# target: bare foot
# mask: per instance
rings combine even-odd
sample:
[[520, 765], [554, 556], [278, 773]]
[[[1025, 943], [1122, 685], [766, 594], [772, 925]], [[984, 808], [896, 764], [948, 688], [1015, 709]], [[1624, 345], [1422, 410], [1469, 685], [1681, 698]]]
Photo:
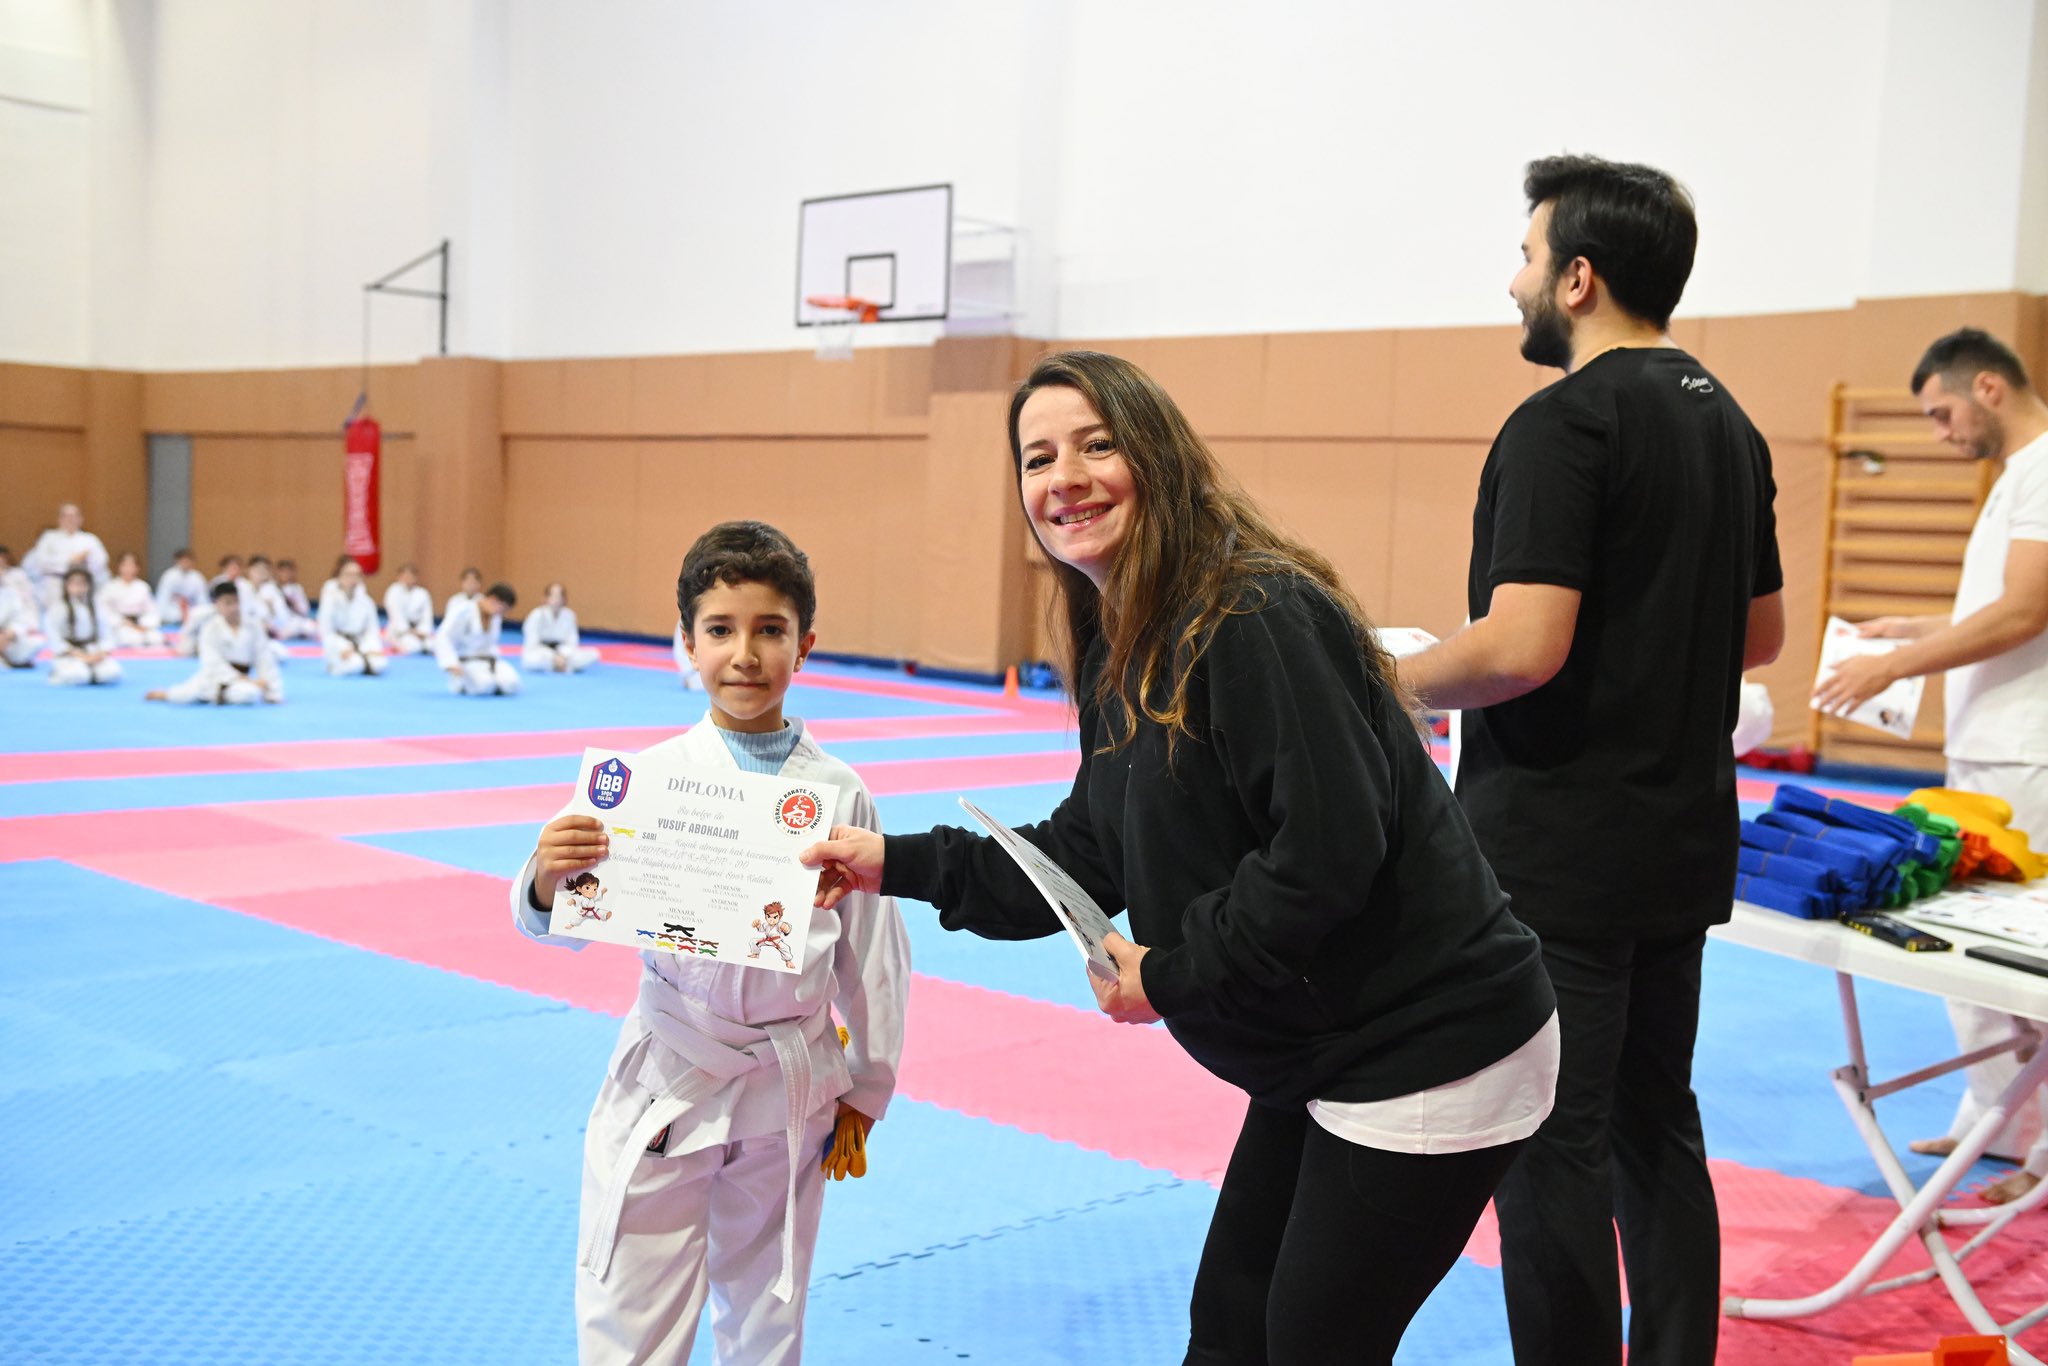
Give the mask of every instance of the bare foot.
[[167, 701], [167, 693], [163, 690], [151, 690], [144, 694], [144, 701]]
[[1990, 1204], [2005, 1204], [2019, 1199], [2034, 1189], [2041, 1179], [2025, 1170], [2018, 1170], [1986, 1185], [1976, 1192], [1979, 1198]]
[[1958, 1145], [1957, 1140], [1947, 1137], [1916, 1140], [1909, 1142], [1909, 1150], [1917, 1154], [1945, 1157], [1953, 1153]]

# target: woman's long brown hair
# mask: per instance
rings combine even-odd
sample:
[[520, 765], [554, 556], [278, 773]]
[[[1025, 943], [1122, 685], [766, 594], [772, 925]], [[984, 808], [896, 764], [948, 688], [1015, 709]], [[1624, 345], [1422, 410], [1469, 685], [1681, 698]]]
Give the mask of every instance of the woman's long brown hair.
[[1053, 610], [1064, 618], [1063, 669], [1070, 693], [1077, 691], [1080, 663], [1099, 637], [1107, 641], [1107, 657], [1093, 700], [1121, 719], [1106, 749], [1120, 748], [1135, 736], [1140, 715], [1166, 729], [1169, 759], [1178, 737], [1195, 738], [1188, 714], [1189, 678], [1224, 617], [1259, 607], [1254, 575], [1294, 574], [1317, 585], [1350, 620], [1358, 649], [1372, 675], [1400, 697], [1393, 661], [1378, 644], [1362, 609], [1325, 556], [1281, 532], [1225, 472], [1169, 395], [1137, 366], [1104, 352], [1072, 351], [1043, 357], [1013, 395], [1009, 411], [1009, 440], [1021, 491], [1022, 451], [1018, 424], [1025, 402], [1040, 389], [1063, 386], [1080, 392], [1101, 419], [1131, 473], [1136, 494], [1133, 521], [1100, 590], [1081, 572], [1049, 556], [1058, 592]]

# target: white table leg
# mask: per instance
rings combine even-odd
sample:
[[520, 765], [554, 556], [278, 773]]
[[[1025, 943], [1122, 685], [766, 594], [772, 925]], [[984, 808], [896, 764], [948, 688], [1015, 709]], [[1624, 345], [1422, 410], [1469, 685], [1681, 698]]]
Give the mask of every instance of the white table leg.
[[[2048, 1305], [2004, 1328], [1986, 1310], [1939, 1231], [1943, 1218], [1940, 1207], [1991, 1143], [2015, 1106], [2029, 1102], [2034, 1091], [2048, 1081], [2048, 1048], [2037, 1052], [1922, 1187], [1916, 1189], [1876, 1119], [1871, 1091], [1890, 1092], [1895, 1086], [1870, 1086], [1853, 983], [1849, 974], [1837, 974], [1851, 1063], [1833, 1073], [1836, 1088], [1901, 1209], [1857, 1263], [1836, 1284], [1814, 1295], [1786, 1300], [1728, 1297], [1723, 1310], [1730, 1317], [1778, 1319], [1810, 1316], [1836, 1306], [1852, 1297], [1928, 1278], [1919, 1274], [1871, 1285], [1877, 1270], [1917, 1233], [1952, 1299], [1974, 1329], [1989, 1334], [2021, 1330], [2041, 1318]], [[1967, 1254], [2018, 1214], [2048, 1201], [2048, 1181], [2012, 1207], [1983, 1215], [1984, 1221], [1998, 1220], [1964, 1248]], [[2014, 1343], [2008, 1348], [2015, 1366], [2044, 1366]]]

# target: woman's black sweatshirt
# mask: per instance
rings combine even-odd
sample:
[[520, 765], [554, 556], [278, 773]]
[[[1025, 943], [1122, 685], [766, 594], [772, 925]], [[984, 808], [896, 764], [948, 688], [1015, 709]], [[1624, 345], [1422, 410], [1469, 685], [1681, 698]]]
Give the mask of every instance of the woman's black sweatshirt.
[[[1057, 862], [1109, 912], [1128, 908], [1133, 941], [1151, 947], [1140, 969], [1147, 996], [1177, 1040], [1206, 1068], [1268, 1105], [1388, 1099], [1458, 1080], [1504, 1057], [1532, 1037], [1555, 1008], [1535, 935], [1513, 918], [1454, 797], [1398, 700], [1368, 669], [1347, 617], [1317, 585], [1296, 576], [1263, 576], [1245, 583], [1239, 610], [1225, 618], [1194, 668], [1188, 693], [1194, 740], [1181, 736], [1169, 768], [1165, 728], [1142, 717], [1130, 744], [1101, 753], [1114, 736], [1093, 699], [1105, 650], [1091, 649], [1078, 681], [1081, 765], [1071, 792], [1047, 820], [1018, 832]], [[943, 926], [1001, 940], [1049, 936], [1063, 928], [1043, 899], [995, 841], [945, 826], [925, 834], [887, 837], [882, 891], [938, 906]]]

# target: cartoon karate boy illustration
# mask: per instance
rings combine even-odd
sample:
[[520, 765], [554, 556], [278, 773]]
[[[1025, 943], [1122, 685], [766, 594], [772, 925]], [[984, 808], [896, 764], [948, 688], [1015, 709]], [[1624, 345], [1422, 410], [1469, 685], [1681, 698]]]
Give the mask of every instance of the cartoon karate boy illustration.
[[563, 899], [576, 911], [579, 920], [610, 920], [611, 912], [599, 905], [606, 893], [594, 871], [586, 870], [561, 884]]
[[762, 916], [752, 921], [750, 925], [762, 935], [755, 943], [748, 954], [749, 958], [759, 958], [762, 947], [772, 947], [788, 967], [794, 967], [792, 955], [784, 940], [793, 932], [793, 927], [784, 917], [784, 909], [779, 902], [772, 902], [763, 908]]

